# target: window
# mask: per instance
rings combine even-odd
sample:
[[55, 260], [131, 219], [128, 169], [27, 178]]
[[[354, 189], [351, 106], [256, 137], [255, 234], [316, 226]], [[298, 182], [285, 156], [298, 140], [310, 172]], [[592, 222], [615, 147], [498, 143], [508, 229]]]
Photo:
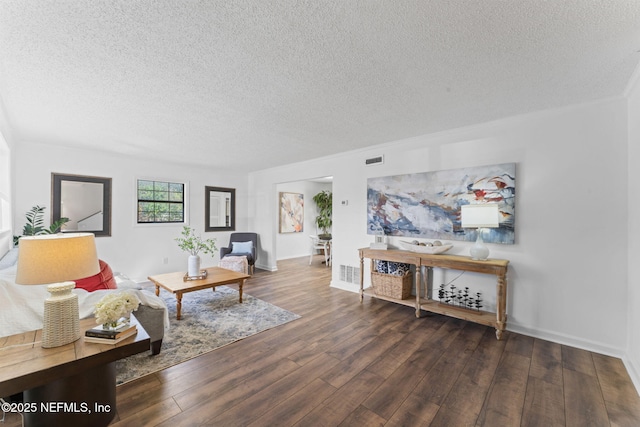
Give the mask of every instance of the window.
[[146, 180], [139, 179], [137, 182], [137, 223], [141, 224], [158, 223], [185, 223], [185, 194], [186, 184], [162, 181]]

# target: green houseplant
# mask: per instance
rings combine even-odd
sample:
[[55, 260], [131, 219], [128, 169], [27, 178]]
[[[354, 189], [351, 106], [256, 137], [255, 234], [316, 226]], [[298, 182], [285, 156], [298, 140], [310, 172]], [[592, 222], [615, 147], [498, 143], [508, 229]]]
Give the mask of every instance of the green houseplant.
[[49, 228], [44, 228], [44, 219], [43, 219], [45, 207], [41, 207], [37, 205], [29, 210], [25, 215], [27, 221], [23, 228], [22, 235], [20, 236], [13, 236], [13, 240], [14, 246], [18, 246], [20, 237], [25, 236], [32, 236], [46, 234], [54, 234], [59, 232], [63, 225], [69, 221], [69, 218], [63, 217], [51, 224]]
[[332, 225], [332, 191], [324, 190], [314, 196], [313, 195], [313, 200], [316, 204], [318, 208], [318, 214], [315, 220], [317, 227], [322, 230], [323, 234], [318, 235], [322, 239], [330, 239], [332, 235], [328, 232]]
[[199, 235], [196, 234], [195, 230], [185, 225], [181, 234], [182, 236], [175, 239], [181, 249], [190, 254], [188, 261], [188, 276], [193, 277], [200, 275], [200, 252], [214, 256], [217, 249], [215, 239], [204, 239]]

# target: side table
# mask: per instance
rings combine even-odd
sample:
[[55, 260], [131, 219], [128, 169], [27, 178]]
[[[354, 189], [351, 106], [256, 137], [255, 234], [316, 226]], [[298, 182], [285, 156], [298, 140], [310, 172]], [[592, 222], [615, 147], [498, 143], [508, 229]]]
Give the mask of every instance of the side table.
[[[441, 254], [423, 254], [402, 250], [383, 250], [367, 248], [360, 248], [359, 252], [360, 258], [360, 303], [365, 295], [364, 283], [364, 258], [370, 258], [373, 270], [373, 259], [415, 264], [416, 268], [416, 291], [415, 300], [400, 300], [376, 295], [372, 295], [378, 298], [414, 307], [416, 311], [416, 317], [420, 317], [420, 310], [424, 310], [490, 326], [495, 327], [497, 340], [501, 339], [506, 328], [507, 316], [506, 312], [507, 292], [507, 272], [509, 261], [501, 259], [475, 260], [464, 256]], [[452, 269], [492, 275], [496, 276], [496, 311], [492, 312], [476, 310], [470, 310], [441, 303], [437, 300], [432, 299], [433, 287], [431, 272], [433, 268]], [[424, 297], [420, 295], [422, 283], [421, 273], [422, 267], [426, 268], [426, 288]]]
[[132, 313], [131, 321], [137, 323], [137, 334], [114, 345], [89, 343], [84, 343], [84, 331], [96, 326], [94, 318], [82, 319], [79, 324], [83, 335], [79, 340], [63, 346], [52, 348], [41, 348], [42, 329], [0, 338], [0, 396], [4, 398], [24, 391], [24, 421], [26, 427], [45, 426], [107, 426], [116, 414], [116, 382], [115, 361], [137, 353], [148, 351], [151, 339]]

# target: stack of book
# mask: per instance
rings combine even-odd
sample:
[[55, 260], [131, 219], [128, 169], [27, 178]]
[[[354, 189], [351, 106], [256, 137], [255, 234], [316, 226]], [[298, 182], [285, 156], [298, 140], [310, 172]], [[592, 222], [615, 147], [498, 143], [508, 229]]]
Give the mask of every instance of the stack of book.
[[137, 328], [135, 324], [128, 324], [114, 330], [107, 330], [100, 327], [85, 331], [85, 336], [84, 341], [91, 343], [109, 344], [114, 345], [123, 340], [137, 333]]

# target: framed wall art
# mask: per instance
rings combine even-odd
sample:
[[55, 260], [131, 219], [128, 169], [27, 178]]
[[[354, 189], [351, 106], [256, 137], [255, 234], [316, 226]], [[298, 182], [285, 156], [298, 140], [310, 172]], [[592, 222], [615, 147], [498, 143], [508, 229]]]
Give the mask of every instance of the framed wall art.
[[304, 227], [304, 195], [299, 193], [279, 192], [280, 208], [279, 233], [299, 233], [303, 232]]
[[499, 210], [499, 227], [486, 230], [483, 235], [485, 242], [511, 244], [515, 244], [515, 217], [516, 173], [515, 162], [485, 166], [373, 178], [367, 180], [367, 222], [368, 234], [378, 234], [380, 227], [386, 235], [410, 237], [473, 241], [476, 237], [476, 231], [472, 229], [461, 228], [460, 211], [462, 204], [497, 203]]

